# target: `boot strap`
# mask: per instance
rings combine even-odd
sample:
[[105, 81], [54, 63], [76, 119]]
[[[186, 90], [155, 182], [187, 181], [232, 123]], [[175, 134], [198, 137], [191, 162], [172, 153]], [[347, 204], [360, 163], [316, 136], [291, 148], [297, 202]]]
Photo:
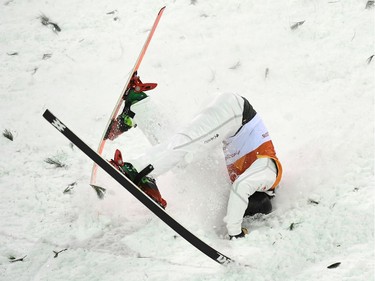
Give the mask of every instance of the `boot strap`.
[[138, 185], [142, 179], [144, 177], [154, 170], [154, 167], [150, 164], [147, 166], [136, 175], [133, 181], [136, 185]]

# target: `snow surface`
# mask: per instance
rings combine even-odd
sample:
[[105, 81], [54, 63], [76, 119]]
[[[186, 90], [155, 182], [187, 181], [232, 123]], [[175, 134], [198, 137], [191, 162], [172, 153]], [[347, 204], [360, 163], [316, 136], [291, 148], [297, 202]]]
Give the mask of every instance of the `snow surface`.
[[[0, 280], [305, 280], [374, 280], [374, 61], [367, 60], [374, 55], [374, 9], [365, 9], [367, 0], [213, 1], [188, 0], [182, 1], [93, 1], [87, 0], [43, 1], [0, 0], [0, 129], [12, 131], [14, 141], [0, 136], [0, 218]], [[159, 86], [149, 95], [161, 109], [158, 121], [165, 139], [194, 116], [205, 103], [219, 93], [233, 91], [247, 97], [264, 119], [284, 167], [285, 174], [271, 214], [243, 222], [251, 232], [244, 240], [228, 241], [223, 220], [229, 188], [221, 148], [208, 155], [203, 155], [188, 166], [177, 168], [158, 178], [159, 188], [168, 202], [168, 212], [197, 236], [229, 257], [252, 266], [245, 268], [228, 268], [215, 263], [188, 244], [103, 172], [98, 179], [107, 189], [105, 200], [99, 200], [89, 184], [92, 162], [41, 117], [47, 107], [93, 148], [97, 147], [101, 134], [158, 11], [163, 5], [167, 7], [140, 70], [141, 78], [146, 82], [158, 82]], [[124, 155], [135, 156], [151, 145], [139, 129], [133, 129], [106, 147], [105, 156], [110, 159], [115, 148], [120, 147]], [[40, 23], [43, 13], [62, 28], [60, 33]], [[66, 164], [61, 169], [45, 162], [48, 157]], [[62, 193], [71, 183], [76, 183], [70, 192]], [[342, 263], [334, 269], [326, 267], [337, 262]], [[294, 24], [303, 21], [296, 29], [290, 29]], [[62, 251], [55, 259], [53, 251]], [[23, 261], [9, 262], [24, 257]]]

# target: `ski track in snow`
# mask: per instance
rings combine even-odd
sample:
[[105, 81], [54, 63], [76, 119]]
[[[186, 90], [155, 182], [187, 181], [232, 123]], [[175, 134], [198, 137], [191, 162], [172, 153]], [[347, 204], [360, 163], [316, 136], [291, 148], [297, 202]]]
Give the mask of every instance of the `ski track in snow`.
[[[0, 4], [0, 128], [11, 130], [15, 140], [0, 137], [0, 189], [0, 280], [278, 280], [330, 280], [374, 280], [374, 62], [367, 61], [374, 53], [374, 9], [365, 9], [366, 1], [231, 1], [102, 1], [36, 1], [2, 0]], [[191, 165], [178, 167], [159, 178], [158, 185], [168, 202], [168, 212], [197, 236], [224, 254], [251, 267], [227, 268], [215, 263], [185, 242], [113, 180], [103, 173], [98, 178], [108, 190], [104, 200], [99, 200], [89, 184], [92, 163], [84, 154], [72, 146], [41, 117], [47, 107], [92, 147], [96, 148], [108, 117], [124, 85], [158, 10], [166, 4], [166, 9], [139, 72], [144, 82], [158, 82], [158, 87], [149, 94], [155, 106], [156, 128], [161, 142], [186, 122], [218, 93], [233, 91], [247, 97], [266, 122], [285, 172], [271, 215], [245, 219], [244, 224], [251, 232], [244, 240], [228, 241], [223, 223], [229, 186], [220, 148], [198, 157]], [[143, 152], [150, 144], [139, 129], [133, 129], [107, 146], [104, 153], [109, 160], [117, 147], [130, 157]], [[42, 25], [39, 17], [43, 14], [60, 27], [62, 32], [54, 32], [51, 27]], [[60, 160], [66, 167], [57, 168], [45, 162], [47, 158]], [[71, 193], [62, 193], [68, 186], [74, 183]], [[10, 257], [21, 258], [25, 260], [11, 263]], [[304, 22], [293, 30], [289, 27], [298, 22]], [[340, 261], [338, 268], [326, 267]]]

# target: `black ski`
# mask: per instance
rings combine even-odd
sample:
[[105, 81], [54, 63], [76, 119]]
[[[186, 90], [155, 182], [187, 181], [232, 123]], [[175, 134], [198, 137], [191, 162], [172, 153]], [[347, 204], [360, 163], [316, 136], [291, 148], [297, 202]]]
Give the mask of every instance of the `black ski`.
[[47, 109], [42, 116], [83, 152], [127, 190], [157, 216], [170, 227], [193, 246], [212, 259], [216, 262], [223, 265], [236, 264], [232, 259], [222, 254], [201, 240], [189, 231], [169, 215], [158, 205], [146, 195], [135, 185], [96, 152], [85, 143], [64, 124]]

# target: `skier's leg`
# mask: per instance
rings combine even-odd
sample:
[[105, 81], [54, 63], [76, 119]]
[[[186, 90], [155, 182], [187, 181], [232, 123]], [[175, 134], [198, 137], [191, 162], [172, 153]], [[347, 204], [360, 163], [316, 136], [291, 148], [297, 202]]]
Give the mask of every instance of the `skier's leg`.
[[228, 234], [232, 236], [238, 235], [241, 231], [241, 226], [242, 220], [249, 203], [249, 197], [256, 192], [267, 192], [272, 186], [276, 178], [277, 171], [276, 166], [273, 160], [268, 158], [259, 158], [242, 174], [236, 179], [231, 188], [227, 209], [227, 214], [224, 220], [227, 224]]
[[205, 109], [197, 116], [185, 127], [168, 141], [151, 148], [138, 158], [134, 159], [126, 159], [139, 171], [149, 164], [154, 166], [153, 176], [157, 176], [169, 170], [185, 159], [189, 158], [192, 154], [200, 151], [205, 152], [215, 146], [222, 143], [223, 140], [230, 136], [235, 134], [242, 124], [244, 105], [244, 101], [242, 97], [234, 94], [221, 94]]
[[175, 166], [182, 161], [187, 157], [188, 151], [181, 149], [175, 149], [175, 146], [177, 146], [181, 143], [185, 143], [189, 139], [183, 135], [176, 134], [168, 141], [149, 148], [146, 152], [142, 154], [138, 157], [133, 159], [127, 159], [128, 162], [132, 163], [137, 170], [141, 170], [145, 167], [150, 164], [153, 166], [154, 170], [151, 172], [152, 176], [156, 177], [166, 172]]
[[168, 116], [164, 115], [163, 105], [159, 103], [156, 98], [151, 96], [133, 105], [131, 110], [135, 112], [134, 122], [137, 126], [144, 134], [148, 140], [152, 145], [156, 145], [161, 143], [166, 140], [170, 129], [170, 122]]

